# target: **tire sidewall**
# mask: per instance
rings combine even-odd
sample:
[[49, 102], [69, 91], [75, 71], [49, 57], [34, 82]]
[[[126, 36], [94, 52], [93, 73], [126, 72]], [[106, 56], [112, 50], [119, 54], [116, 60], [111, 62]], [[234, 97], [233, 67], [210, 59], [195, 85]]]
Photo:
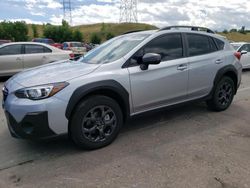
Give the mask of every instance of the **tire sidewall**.
[[[120, 107], [117, 103], [117, 102], [110, 98], [105, 96], [92, 96], [81, 102], [80, 103], [77, 107], [72, 117], [70, 126], [71, 132], [71, 137], [76, 144], [80, 147], [84, 148], [85, 149], [95, 149], [103, 147], [110, 144], [117, 136], [118, 135], [123, 123], [123, 118], [122, 113]], [[92, 142], [86, 138], [84, 136], [82, 132], [82, 122], [84, 117], [89, 111], [90, 110], [96, 106], [100, 106], [101, 105], [105, 105], [111, 108], [115, 114], [116, 116], [117, 123], [115, 128], [113, 132], [105, 141], [101, 142]]]
[[[235, 91], [235, 88], [233, 80], [229, 77], [223, 77], [218, 83], [216, 86], [215, 91], [213, 97], [213, 102], [216, 106], [216, 108], [219, 112], [220, 111], [227, 109], [231, 104], [233, 100]], [[228, 104], [226, 105], [222, 105], [218, 100], [219, 91], [222, 84], [226, 83], [225, 82], [229, 83], [231, 85], [233, 92], [232, 90], [232, 95]]]

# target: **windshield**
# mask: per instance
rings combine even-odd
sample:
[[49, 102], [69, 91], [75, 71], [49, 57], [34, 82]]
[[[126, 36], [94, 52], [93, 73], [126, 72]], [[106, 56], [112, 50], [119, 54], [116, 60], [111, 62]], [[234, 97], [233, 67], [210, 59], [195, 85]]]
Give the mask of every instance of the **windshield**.
[[81, 59], [79, 61], [86, 63], [96, 64], [113, 62], [119, 59], [125, 55], [129, 52], [139, 44], [146, 38], [150, 35], [148, 34], [131, 34], [129, 35], [123, 35], [110, 40], [104, 43], [95, 49], [94, 49], [88, 53]]
[[232, 45], [235, 50], [240, 49], [238, 48], [242, 45], [236, 44], [232, 44]]

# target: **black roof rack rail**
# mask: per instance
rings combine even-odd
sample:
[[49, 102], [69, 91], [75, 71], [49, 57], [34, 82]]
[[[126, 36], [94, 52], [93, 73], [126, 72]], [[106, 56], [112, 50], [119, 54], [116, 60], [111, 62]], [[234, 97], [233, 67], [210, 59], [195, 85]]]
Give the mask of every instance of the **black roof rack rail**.
[[215, 33], [214, 31], [210, 29], [205, 27], [193, 26], [169, 26], [162, 28], [158, 31], [167, 30], [182, 28], [187, 28], [192, 30], [193, 31], [203, 31], [208, 33], [212, 33], [215, 34]]
[[146, 31], [144, 30], [132, 30], [127, 32], [126, 32], [121, 35], [123, 35], [137, 32]]

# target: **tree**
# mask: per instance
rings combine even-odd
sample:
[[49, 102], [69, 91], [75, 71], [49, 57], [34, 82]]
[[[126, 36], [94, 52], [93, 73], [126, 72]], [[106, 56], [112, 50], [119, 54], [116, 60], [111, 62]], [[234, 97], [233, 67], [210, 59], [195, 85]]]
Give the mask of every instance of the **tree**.
[[83, 41], [83, 37], [82, 33], [78, 30], [75, 30], [73, 33], [73, 40], [76, 41], [82, 42]]
[[106, 36], [106, 40], [108, 40], [114, 37], [114, 34], [110, 32], [108, 32]]
[[106, 29], [106, 27], [105, 23], [102, 23], [101, 29], [101, 33], [105, 33]]
[[2, 39], [6, 39], [14, 41], [27, 41], [28, 39], [28, 28], [26, 23], [24, 22], [16, 21], [18, 22], [10, 22], [2, 21], [4, 22], [0, 22], [0, 35]]
[[92, 42], [90, 43], [96, 44], [100, 44], [101, 43], [101, 39], [99, 35], [96, 33], [92, 33], [90, 41]]
[[33, 37], [35, 38], [39, 37], [38, 36], [37, 28], [35, 24], [32, 24]]
[[225, 28], [223, 31], [224, 34], [227, 34], [228, 32]]
[[237, 29], [234, 29], [234, 28], [229, 31], [231, 32], [237, 32]]
[[61, 43], [67, 41], [72, 41], [73, 39], [73, 32], [71, 28], [70, 28], [68, 24], [64, 19], [61, 26], [55, 26], [48, 24], [45, 26], [44, 31], [44, 35], [45, 37], [53, 39], [55, 42], [59, 42]]

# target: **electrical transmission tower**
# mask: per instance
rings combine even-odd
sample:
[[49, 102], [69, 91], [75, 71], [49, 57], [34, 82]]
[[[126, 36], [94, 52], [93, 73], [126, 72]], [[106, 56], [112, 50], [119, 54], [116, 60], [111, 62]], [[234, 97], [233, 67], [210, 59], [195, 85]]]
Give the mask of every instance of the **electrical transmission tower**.
[[137, 0], [119, 0], [121, 1], [120, 10], [120, 18], [119, 22], [121, 23], [122, 22], [130, 23], [133, 22], [137, 23], [138, 22], [137, 13]]
[[72, 24], [72, 14], [71, 10], [72, 12], [72, 7], [71, 0], [63, 0], [62, 2], [63, 6], [64, 20], [66, 20], [71, 26]]

